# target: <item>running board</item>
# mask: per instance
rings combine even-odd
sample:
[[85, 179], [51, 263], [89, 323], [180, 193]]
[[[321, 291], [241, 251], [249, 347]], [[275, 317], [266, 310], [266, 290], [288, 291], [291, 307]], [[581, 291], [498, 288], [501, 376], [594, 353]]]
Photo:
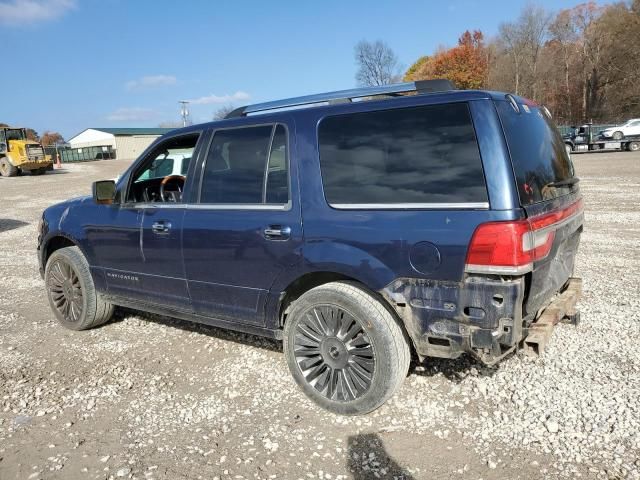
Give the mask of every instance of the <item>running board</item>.
[[565, 289], [553, 300], [528, 328], [528, 334], [524, 339], [521, 346], [524, 351], [536, 355], [542, 355], [557, 323], [561, 322], [571, 323], [575, 325], [579, 324], [580, 316], [579, 311], [576, 310], [576, 305], [582, 294], [582, 280], [579, 278], [570, 278]]

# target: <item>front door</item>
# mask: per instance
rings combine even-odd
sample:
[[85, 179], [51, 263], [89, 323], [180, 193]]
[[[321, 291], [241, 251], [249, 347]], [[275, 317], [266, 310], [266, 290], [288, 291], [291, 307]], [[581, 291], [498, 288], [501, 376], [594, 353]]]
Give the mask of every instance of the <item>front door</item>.
[[[120, 205], [106, 206], [112, 216], [107, 224], [96, 230], [90, 239], [103, 272], [108, 293], [149, 305], [156, 305], [183, 311], [192, 311], [183, 265], [181, 231], [186, 202], [189, 186], [190, 159], [197, 154], [198, 132], [171, 137], [158, 143], [144, 158], [140, 159], [127, 177]], [[186, 175], [175, 175], [175, 171], [186, 172]]]
[[264, 325], [264, 305], [270, 288], [279, 273], [299, 261], [302, 236], [300, 206], [295, 195], [291, 194], [297, 187], [295, 174], [291, 174], [289, 135], [292, 125], [271, 124], [215, 131], [208, 153], [199, 169], [201, 173], [201, 187], [196, 204], [187, 207], [183, 225], [183, 248], [184, 264], [194, 311], [200, 315], [255, 325]]

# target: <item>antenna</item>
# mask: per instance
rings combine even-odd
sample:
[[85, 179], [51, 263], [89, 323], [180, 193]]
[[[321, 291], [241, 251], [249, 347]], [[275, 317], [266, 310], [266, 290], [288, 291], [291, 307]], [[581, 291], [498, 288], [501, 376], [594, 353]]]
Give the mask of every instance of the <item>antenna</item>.
[[191, 102], [183, 100], [178, 102], [181, 106], [181, 111], [180, 111], [183, 123], [183, 127], [186, 127], [188, 123], [189, 111], [187, 105]]

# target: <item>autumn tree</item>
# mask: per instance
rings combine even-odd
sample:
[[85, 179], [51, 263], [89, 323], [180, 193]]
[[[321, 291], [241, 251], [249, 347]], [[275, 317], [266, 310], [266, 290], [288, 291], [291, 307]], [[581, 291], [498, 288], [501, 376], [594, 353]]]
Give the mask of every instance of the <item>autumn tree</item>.
[[403, 80], [407, 82], [416, 80], [415, 76], [420, 69], [429, 61], [430, 57], [426, 56], [422, 56], [408, 68], [404, 75]]
[[396, 81], [400, 78], [400, 66], [398, 58], [394, 51], [385, 43], [380, 40], [374, 42], [370, 42], [363, 40], [356, 45], [354, 51], [355, 60], [357, 65], [356, 80], [359, 85], [364, 86], [378, 86], [392, 83]]
[[57, 132], [45, 131], [41, 138], [40, 137], [40, 142], [45, 146], [53, 145], [57, 144], [64, 143], [64, 139], [61, 134]]
[[[465, 31], [459, 39], [456, 47], [439, 51], [431, 57], [426, 58], [411, 76], [413, 80], [443, 78], [451, 80], [457, 88], [466, 89], [476, 89], [485, 88], [487, 81], [487, 53], [484, 46], [482, 31]], [[408, 70], [406, 75], [410, 74]]]
[[37, 132], [33, 129], [29, 128], [26, 128], [26, 135], [28, 140], [39, 142], [39, 136]]
[[478, 33], [465, 32], [455, 48], [444, 48], [418, 59], [406, 73], [405, 80], [445, 77], [453, 80], [459, 88], [483, 88], [511, 92], [527, 97], [548, 107], [559, 124], [574, 124], [585, 122], [617, 123], [640, 115], [640, 74], [637, 67], [640, 63], [640, 0], [634, 0], [603, 5], [591, 1], [551, 14], [539, 6], [528, 4], [516, 19], [500, 25], [498, 35], [485, 45]]

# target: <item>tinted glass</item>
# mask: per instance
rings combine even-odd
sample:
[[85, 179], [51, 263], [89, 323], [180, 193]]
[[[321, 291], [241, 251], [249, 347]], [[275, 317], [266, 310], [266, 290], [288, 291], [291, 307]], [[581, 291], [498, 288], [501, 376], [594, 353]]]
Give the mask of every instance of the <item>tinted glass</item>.
[[237, 129], [225, 130], [215, 133], [208, 155], [204, 172], [201, 196], [201, 203], [226, 204], [256, 204], [265, 203], [266, 198], [265, 187], [267, 180], [271, 180], [275, 189], [277, 184], [276, 179], [265, 178], [269, 149], [273, 126], [260, 126]]
[[191, 162], [191, 157], [185, 157], [187, 158], [183, 158], [181, 166], [181, 175], [186, 175], [188, 171], [190, 160]]
[[329, 117], [322, 121], [319, 128], [320, 160], [325, 195], [329, 204], [379, 204], [487, 202], [487, 194], [479, 152], [467, 103], [449, 104], [371, 112]]
[[554, 187], [553, 183], [569, 179], [574, 176], [573, 166], [567, 153], [562, 137], [550, 118], [537, 107], [520, 105], [520, 113], [516, 112], [507, 101], [496, 101], [496, 105], [503, 125], [517, 183], [521, 204], [526, 205], [552, 199], [570, 192], [571, 187]]
[[287, 146], [286, 130], [283, 125], [278, 125], [275, 130], [269, 159], [265, 202], [271, 204], [284, 204], [288, 202], [289, 196]]

